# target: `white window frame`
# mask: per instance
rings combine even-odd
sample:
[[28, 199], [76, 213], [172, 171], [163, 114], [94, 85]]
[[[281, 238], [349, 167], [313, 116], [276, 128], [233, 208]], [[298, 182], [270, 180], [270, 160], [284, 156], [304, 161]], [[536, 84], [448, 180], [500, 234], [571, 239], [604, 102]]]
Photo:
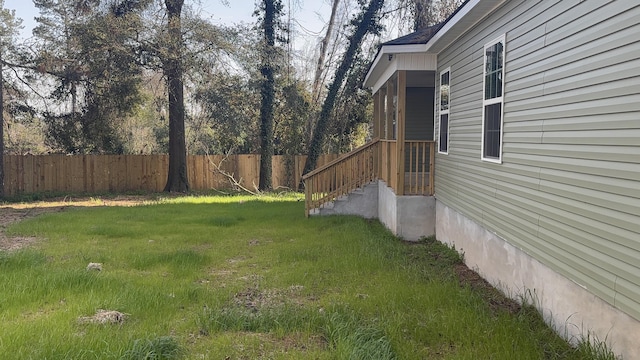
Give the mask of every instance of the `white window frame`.
[[[450, 124], [451, 116], [450, 118], [451, 98], [451, 68], [449, 67], [440, 72], [438, 94], [438, 99], [437, 103], [438, 113], [438, 153], [448, 155], [449, 151], [450, 141]], [[442, 76], [448, 72], [449, 79], [448, 100], [446, 109], [442, 109], [442, 101], [441, 97], [442, 93]], [[442, 123], [442, 118], [443, 114], [447, 116], [447, 136], [446, 151], [442, 151], [441, 143]]]
[[[484, 161], [502, 164], [503, 135], [504, 131], [504, 108], [505, 76], [506, 42], [506, 34], [503, 35], [486, 44], [483, 49], [483, 86], [482, 97], [483, 101], [482, 112], [481, 152], [481, 159]], [[487, 49], [492, 47], [498, 43], [502, 43], [502, 67], [501, 88], [501, 92], [500, 96], [489, 99], [486, 99], [486, 91]], [[501, 103], [500, 114], [500, 133], [498, 153], [498, 157], [485, 157], [485, 132], [486, 118], [485, 120], [486, 106]]]

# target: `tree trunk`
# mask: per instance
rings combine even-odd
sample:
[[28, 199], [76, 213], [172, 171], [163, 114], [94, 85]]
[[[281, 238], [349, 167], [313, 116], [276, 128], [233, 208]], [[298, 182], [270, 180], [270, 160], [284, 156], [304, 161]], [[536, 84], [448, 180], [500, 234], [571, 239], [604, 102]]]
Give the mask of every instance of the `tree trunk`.
[[431, 13], [432, 0], [413, 0], [414, 14], [414, 31], [430, 26], [433, 23]]
[[322, 72], [325, 65], [325, 60], [327, 53], [327, 49], [330, 38], [333, 31], [337, 9], [340, 0], [333, 0], [332, 8], [329, 21], [325, 35], [320, 44], [320, 52], [314, 78], [312, 93], [312, 98], [314, 103], [318, 101], [320, 92], [321, 84]]
[[184, 0], [165, 0], [168, 16], [168, 30], [169, 36], [168, 57], [164, 62], [164, 71], [167, 78], [169, 109], [169, 160], [168, 177], [164, 192], [189, 192], [189, 186], [187, 174], [187, 157], [185, 135], [185, 114], [183, 81], [182, 50], [184, 45], [181, 31], [181, 12]]
[[5, 194], [4, 193], [4, 100], [3, 95], [4, 90], [3, 73], [2, 75], [3, 68], [2, 55], [0, 52], [0, 199], [4, 198]]
[[259, 189], [263, 191], [272, 189], [272, 160], [274, 152], [273, 136], [274, 120], [274, 109], [273, 109], [275, 93], [274, 66], [275, 58], [275, 23], [277, 8], [274, 0], [264, 0], [265, 12], [263, 24], [265, 47], [261, 69], [262, 78], [261, 95], [262, 99], [260, 112], [261, 124], [260, 130], [261, 150]]
[[322, 85], [323, 83], [323, 70], [325, 67], [326, 58], [328, 51], [328, 46], [335, 23], [335, 19], [337, 12], [337, 8], [339, 4], [340, 0], [333, 0], [329, 22], [327, 26], [327, 30], [323, 39], [321, 40], [318, 61], [316, 67], [313, 84], [312, 85], [312, 96], [313, 110], [308, 115], [306, 121], [306, 129], [307, 141], [311, 142], [313, 135], [313, 131], [315, 123], [314, 121], [317, 114], [315, 110], [320, 99]]
[[355, 30], [349, 39], [349, 45], [335, 74], [333, 81], [329, 87], [328, 93], [321, 110], [318, 121], [315, 127], [303, 173], [303, 175], [313, 170], [316, 166], [317, 160], [322, 150], [325, 134], [331, 114], [333, 110], [337, 95], [352, 64], [354, 58], [365, 36], [371, 31], [375, 29], [377, 21], [376, 16], [382, 8], [384, 4], [384, 0], [370, 0], [366, 9], [359, 16], [359, 21]]

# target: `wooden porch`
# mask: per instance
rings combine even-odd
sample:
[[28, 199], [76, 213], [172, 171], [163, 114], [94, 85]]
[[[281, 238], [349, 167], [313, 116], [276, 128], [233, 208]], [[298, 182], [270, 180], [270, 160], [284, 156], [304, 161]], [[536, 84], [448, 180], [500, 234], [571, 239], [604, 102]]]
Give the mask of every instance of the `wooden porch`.
[[[412, 85], [407, 87], [407, 71], [399, 69], [374, 95], [373, 140], [365, 145], [303, 176], [306, 200], [305, 214], [309, 216], [311, 210], [321, 208], [327, 204], [373, 181], [382, 180], [392, 189], [396, 196], [413, 195], [431, 196], [434, 192], [433, 184], [435, 152], [435, 144], [433, 140], [433, 86], [417, 83], [415, 79], [418, 75], [429, 77], [434, 74], [412, 74]], [[422, 83], [429, 83], [433, 79], [428, 79]], [[407, 124], [411, 130], [407, 133]]]

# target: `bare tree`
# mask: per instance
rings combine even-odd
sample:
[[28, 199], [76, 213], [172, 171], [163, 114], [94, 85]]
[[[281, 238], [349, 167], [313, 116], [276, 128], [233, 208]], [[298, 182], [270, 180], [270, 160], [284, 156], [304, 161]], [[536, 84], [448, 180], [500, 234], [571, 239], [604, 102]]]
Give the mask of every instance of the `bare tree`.
[[412, 0], [413, 10], [414, 23], [413, 30], [415, 31], [427, 27], [433, 24], [433, 18], [432, 20], [430, 9], [432, 4], [432, 0]]
[[342, 87], [349, 70], [353, 65], [357, 53], [361, 46], [366, 35], [370, 33], [377, 33], [380, 31], [379, 18], [379, 14], [384, 4], [384, 0], [370, 0], [368, 4], [352, 22], [354, 26], [353, 31], [349, 37], [349, 45], [336, 71], [332, 82], [329, 88], [313, 133], [303, 173], [307, 173], [314, 169], [321, 151], [328, 125], [339, 91]]
[[325, 61], [328, 49], [329, 42], [331, 38], [335, 24], [335, 20], [340, 0], [333, 0], [331, 12], [325, 35], [320, 43], [320, 51], [316, 68], [315, 73], [312, 90], [312, 97], [315, 102], [319, 97], [320, 90], [322, 83], [321, 79], [323, 70], [325, 66]]
[[462, 1], [460, 0], [398, 0], [397, 7], [399, 10], [399, 22], [412, 22], [414, 31], [430, 26], [434, 25], [443, 21], [452, 13], [455, 11]]

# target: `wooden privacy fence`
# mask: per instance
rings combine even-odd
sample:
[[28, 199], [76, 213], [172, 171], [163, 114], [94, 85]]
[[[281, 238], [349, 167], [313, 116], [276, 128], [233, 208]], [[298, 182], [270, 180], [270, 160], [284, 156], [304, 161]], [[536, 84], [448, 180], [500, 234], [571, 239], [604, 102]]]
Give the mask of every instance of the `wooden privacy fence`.
[[[118, 193], [130, 191], [144, 191], [153, 192], [162, 191], [166, 183], [168, 171], [168, 155], [8, 155], [4, 155], [4, 192], [6, 196], [50, 192], [73, 193]], [[260, 155], [231, 155], [226, 158], [222, 155], [188, 155], [187, 160], [188, 177], [192, 190], [230, 189], [231, 185], [229, 179], [216, 170], [216, 166], [231, 175], [245, 187], [252, 190], [259, 181]], [[273, 157], [272, 182], [274, 188], [285, 187], [296, 189], [299, 184], [306, 156], [284, 156], [278, 155]], [[338, 155], [322, 155], [318, 162], [320, 166], [331, 161]]]

